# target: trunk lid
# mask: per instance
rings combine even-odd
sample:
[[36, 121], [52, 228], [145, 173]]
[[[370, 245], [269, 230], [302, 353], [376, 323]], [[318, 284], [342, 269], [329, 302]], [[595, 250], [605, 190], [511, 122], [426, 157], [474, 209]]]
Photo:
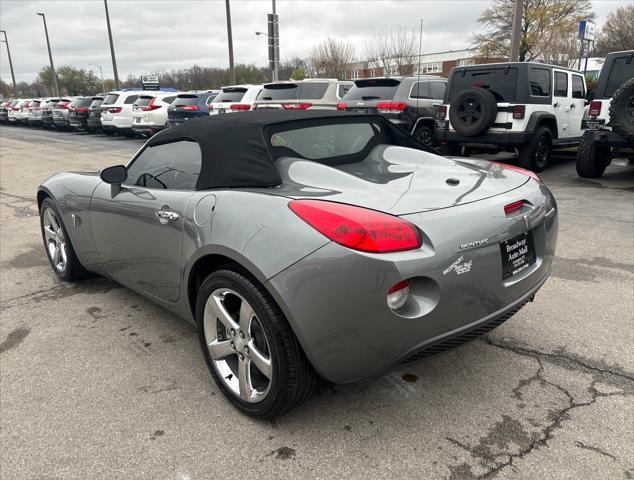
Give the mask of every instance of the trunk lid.
[[276, 161], [283, 183], [275, 193], [294, 198], [308, 198], [341, 202], [365, 207], [397, 215], [402, 215], [451, 207], [478, 201], [508, 192], [526, 183], [530, 179], [526, 175], [505, 168], [501, 165], [489, 161], [458, 158], [446, 158], [426, 152], [397, 146], [379, 145], [361, 162], [330, 166], [307, 160], [288, 157], [281, 158]]

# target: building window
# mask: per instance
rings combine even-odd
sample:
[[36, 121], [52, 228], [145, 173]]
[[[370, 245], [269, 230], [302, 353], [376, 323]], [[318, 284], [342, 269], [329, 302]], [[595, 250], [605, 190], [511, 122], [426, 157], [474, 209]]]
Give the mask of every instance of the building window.
[[475, 59], [473, 58], [462, 58], [464, 59], [459, 59], [457, 62], [457, 67], [462, 67], [475, 64]]
[[355, 80], [360, 78], [359, 70], [354, 69], [352, 73], [352, 79]]
[[370, 70], [370, 78], [374, 78], [376, 76], [375, 73], [375, 69], [373, 68], [371, 69]]
[[442, 72], [442, 62], [428, 62], [430, 63], [425, 63], [421, 65], [421, 68], [422, 72], [420, 73], [437, 73]]

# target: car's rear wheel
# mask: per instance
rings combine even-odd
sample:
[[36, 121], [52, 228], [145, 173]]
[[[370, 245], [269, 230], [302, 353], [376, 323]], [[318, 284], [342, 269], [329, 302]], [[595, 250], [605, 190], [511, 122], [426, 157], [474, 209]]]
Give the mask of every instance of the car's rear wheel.
[[414, 137], [420, 142], [429, 147], [435, 147], [435, 140], [434, 133], [433, 129], [425, 125], [421, 125], [416, 129], [414, 133]]
[[610, 124], [613, 130], [627, 140], [634, 142], [634, 77], [621, 85], [614, 94], [610, 104]]
[[46, 198], [42, 203], [40, 210], [40, 219], [42, 236], [47, 256], [53, 270], [60, 279], [67, 281], [76, 281], [86, 277], [89, 274], [81, 264], [75, 252], [63, 222], [62, 217], [57, 207], [51, 198]]
[[309, 398], [317, 389], [320, 379], [308, 361], [282, 312], [268, 293], [254, 280], [237, 269], [224, 268], [209, 275], [202, 284], [197, 297], [196, 314], [201, 346], [205, 360], [217, 385], [230, 402], [242, 412], [255, 418], [270, 419], [282, 414]]
[[611, 161], [612, 155], [610, 146], [599, 145], [594, 142], [592, 133], [588, 132], [583, 136], [577, 151], [576, 170], [579, 176], [583, 178], [598, 178], [602, 176], [605, 170]]
[[536, 172], [542, 172], [549, 164], [552, 152], [552, 133], [548, 127], [539, 127], [531, 144], [524, 146], [519, 149], [519, 165], [524, 168]]

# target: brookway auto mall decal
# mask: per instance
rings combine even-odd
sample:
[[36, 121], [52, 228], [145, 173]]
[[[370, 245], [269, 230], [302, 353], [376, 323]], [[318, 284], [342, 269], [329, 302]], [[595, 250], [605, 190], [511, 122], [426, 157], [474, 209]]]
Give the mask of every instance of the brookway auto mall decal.
[[473, 260], [471, 260], [464, 262], [464, 256], [461, 256], [449, 266], [443, 270], [443, 275], [446, 275], [453, 271], [455, 271], [457, 275], [462, 275], [460, 274], [468, 273], [471, 269], [472, 264]]

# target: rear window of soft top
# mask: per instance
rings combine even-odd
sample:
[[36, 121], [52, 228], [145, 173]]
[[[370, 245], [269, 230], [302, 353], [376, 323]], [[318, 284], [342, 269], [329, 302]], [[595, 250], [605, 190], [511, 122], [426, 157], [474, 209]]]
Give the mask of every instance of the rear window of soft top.
[[498, 67], [494, 68], [460, 69], [452, 73], [450, 90], [447, 92], [449, 96], [445, 101], [451, 103], [455, 97], [467, 88], [472, 87], [477, 87], [484, 88], [493, 93], [498, 102], [514, 102], [516, 98], [516, 91], [518, 70], [514, 67]]

